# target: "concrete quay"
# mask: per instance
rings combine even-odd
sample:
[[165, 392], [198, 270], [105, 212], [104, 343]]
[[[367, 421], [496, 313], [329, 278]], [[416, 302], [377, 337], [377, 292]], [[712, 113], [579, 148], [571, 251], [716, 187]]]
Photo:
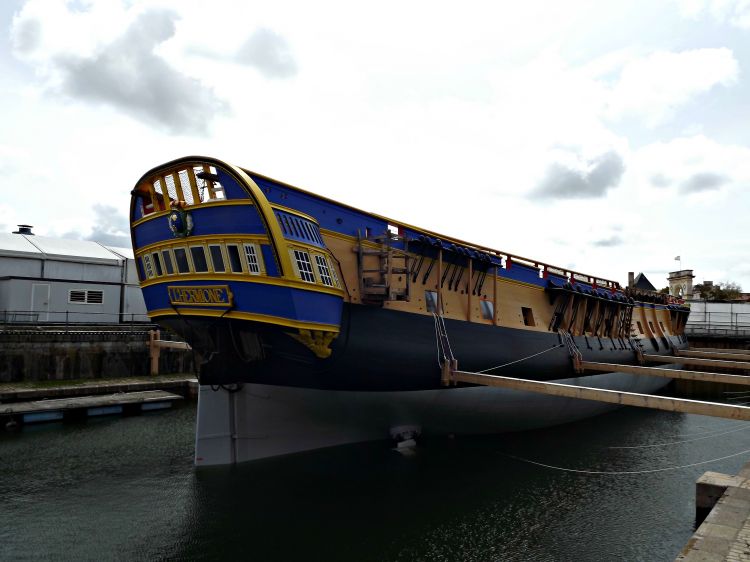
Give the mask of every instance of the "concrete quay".
[[134, 392], [154, 390], [162, 390], [174, 392], [187, 397], [196, 397], [198, 392], [198, 382], [194, 375], [180, 374], [176, 375], [164, 375], [99, 379], [97, 380], [86, 379], [75, 381], [36, 382], [0, 383], [0, 403], [5, 403], [45, 399], [108, 394], [123, 392]]
[[742, 469], [736, 477], [708, 471], [696, 482], [696, 516], [698, 523], [705, 514], [704, 520], [676, 558], [676, 562], [691, 562], [750, 561], [750, 461]]

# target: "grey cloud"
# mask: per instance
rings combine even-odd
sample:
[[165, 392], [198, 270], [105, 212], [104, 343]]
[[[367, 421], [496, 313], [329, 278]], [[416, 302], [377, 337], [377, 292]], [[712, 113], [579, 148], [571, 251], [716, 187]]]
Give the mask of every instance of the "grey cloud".
[[591, 245], [598, 247], [613, 247], [621, 245], [624, 243], [623, 239], [618, 235], [611, 236], [611, 237], [594, 241]]
[[20, 55], [25, 55], [31, 53], [41, 44], [42, 30], [40, 20], [29, 18], [20, 21], [13, 26], [12, 35], [13, 50]]
[[267, 78], [287, 78], [297, 74], [297, 66], [287, 42], [282, 36], [267, 28], [259, 28], [253, 32], [236, 53], [235, 60], [240, 63], [254, 67]]
[[155, 47], [174, 35], [176, 15], [171, 12], [154, 10], [143, 14], [127, 30], [123, 36], [107, 46], [92, 58], [83, 58], [69, 56], [59, 57], [55, 61], [63, 76], [62, 92], [74, 98], [111, 105], [139, 120], [164, 127], [172, 133], [206, 133], [209, 120], [226, 109], [225, 104], [197, 80], [180, 73], [153, 52]]
[[717, 190], [729, 181], [728, 177], [724, 175], [711, 172], [707, 172], [703, 173], [698, 173], [693, 175], [680, 185], [679, 192], [686, 194], [713, 190]]
[[98, 242], [106, 246], [126, 247], [130, 247], [131, 243], [129, 232], [129, 225], [127, 217], [112, 206], [97, 204], [92, 207], [95, 214], [95, 220], [91, 234], [84, 239]]
[[659, 173], [653, 175], [650, 179], [651, 184], [656, 187], [661, 188], [671, 186], [672, 180], [663, 174]]
[[582, 199], [603, 197], [609, 188], [617, 186], [620, 181], [625, 170], [625, 166], [621, 156], [612, 150], [589, 161], [587, 170], [573, 169], [559, 163], [553, 163], [548, 167], [546, 175], [535, 189], [531, 192], [530, 197], [537, 198]]

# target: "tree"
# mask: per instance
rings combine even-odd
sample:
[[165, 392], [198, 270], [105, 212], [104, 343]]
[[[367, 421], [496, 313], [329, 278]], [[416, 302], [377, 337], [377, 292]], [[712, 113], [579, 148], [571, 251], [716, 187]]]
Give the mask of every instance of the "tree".
[[739, 299], [742, 290], [740, 285], [734, 282], [720, 282], [713, 284], [699, 284], [694, 286], [694, 291], [700, 293], [702, 299], [709, 301], [727, 301]]

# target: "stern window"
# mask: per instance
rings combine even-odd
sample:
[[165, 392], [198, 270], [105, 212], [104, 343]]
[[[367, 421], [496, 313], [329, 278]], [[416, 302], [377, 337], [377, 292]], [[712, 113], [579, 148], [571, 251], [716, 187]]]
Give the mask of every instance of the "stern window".
[[174, 274], [174, 269], [172, 259], [169, 250], [163, 250], [162, 252], [163, 260], [166, 271], [168, 275]]
[[159, 254], [160, 253], [156, 252], [152, 254], [152, 255], [154, 266], [155, 264], [156, 273], [159, 277], [163, 275], [163, 271]]
[[190, 249], [194, 267], [196, 272], [208, 272], [208, 267], [205, 251], [202, 246], [191, 246]]
[[154, 272], [151, 255], [144, 255], [142, 258], [145, 273], [147, 278], [154, 278]]
[[312, 267], [308, 253], [300, 250], [294, 250], [294, 255], [299, 273], [303, 281], [315, 283], [315, 279]]
[[226, 268], [224, 262], [221, 246], [217, 245], [210, 245], [209, 248], [214, 271], [217, 272], [225, 272]]
[[261, 271], [260, 270], [260, 266], [258, 258], [258, 254], [255, 245], [249, 244], [245, 244], [244, 249], [249, 273], [258, 275]]
[[227, 246], [227, 252], [229, 260], [230, 268], [233, 273], [242, 273], [243, 270], [239, 250], [237, 245], [232, 244]]
[[190, 271], [189, 263], [187, 257], [186, 250], [183, 248], [175, 248], [174, 253], [178, 271], [180, 273], [189, 273]]
[[333, 282], [328, 265], [325, 257], [320, 255], [314, 255], [317, 266], [319, 275], [322, 283], [329, 286], [333, 286]]

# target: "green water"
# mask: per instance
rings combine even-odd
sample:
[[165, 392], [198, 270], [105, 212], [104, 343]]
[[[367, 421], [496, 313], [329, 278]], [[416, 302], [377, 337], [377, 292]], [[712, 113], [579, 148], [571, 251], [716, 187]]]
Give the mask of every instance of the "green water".
[[608, 471], [644, 470], [696, 463], [750, 449], [750, 433], [738, 422], [694, 416], [628, 409], [583, 422], [548, 430], [504, 436], [422, 442], [413, 456], [403, 456], [382, 443], [348, 446], [229, 467], [195, 470], [192, 464], [195, 404], [190, 402], [176, 409], [134, 417], [115, 417], [70, 424], [31, 425], [18, 432], [0, 431], [0, 560], [199, 560], [444, 561], [533, 560], [537, 561], [672, 560], [693, 532], [695, 479], [707, 469], [735, 474], [750, 454], [681, 470], [629, 475], [596, 475], [565, 472], [529, 464], [513, 456], [576, 469]]

